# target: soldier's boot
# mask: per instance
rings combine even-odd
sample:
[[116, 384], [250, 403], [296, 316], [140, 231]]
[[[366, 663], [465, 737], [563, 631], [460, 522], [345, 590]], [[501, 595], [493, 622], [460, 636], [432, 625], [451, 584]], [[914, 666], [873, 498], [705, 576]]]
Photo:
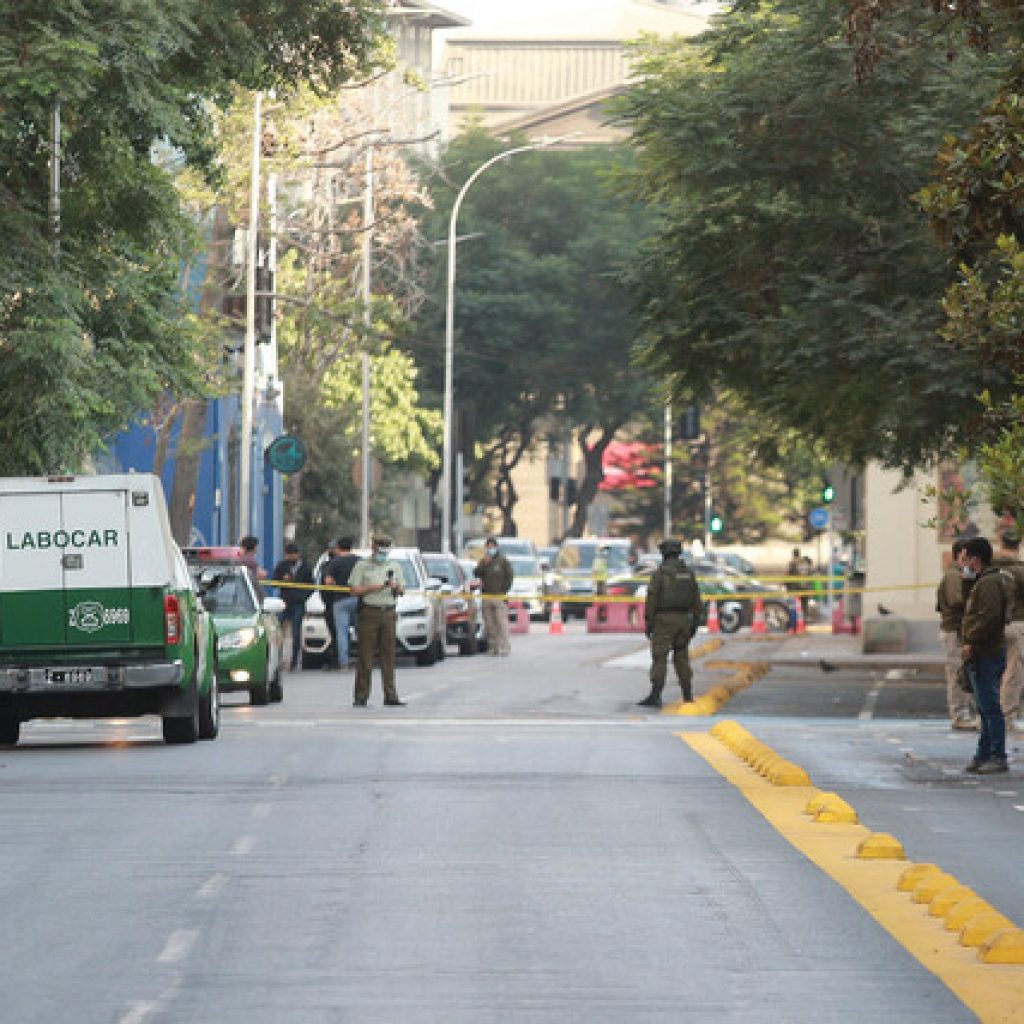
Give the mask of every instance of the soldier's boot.
[[661, 687], [653, 686], [650, 695], [641, 701], [637, 702], [637, 706], [643, 707], [662, 708], [661, 691]]
[[689, 703], [693, 702], [692, 682], [688, 681], [681, 683], [682, 695], [683, 702]]

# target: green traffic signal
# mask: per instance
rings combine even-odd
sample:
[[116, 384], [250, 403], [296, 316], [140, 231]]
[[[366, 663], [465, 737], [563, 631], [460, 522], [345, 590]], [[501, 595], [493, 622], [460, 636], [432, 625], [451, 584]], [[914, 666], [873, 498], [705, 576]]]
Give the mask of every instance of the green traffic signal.
[[715, 533], [720, 533], [724, 526], [724, 521], [721, 515], [715, 514], [710, 519], [709, 524], [710, 532]]
[[835, 497], [835, 489], [831, 483], [827, 482], [823, 484], [821, 494], [821, 499], [824, 504], [828, 504], [832, 503]]

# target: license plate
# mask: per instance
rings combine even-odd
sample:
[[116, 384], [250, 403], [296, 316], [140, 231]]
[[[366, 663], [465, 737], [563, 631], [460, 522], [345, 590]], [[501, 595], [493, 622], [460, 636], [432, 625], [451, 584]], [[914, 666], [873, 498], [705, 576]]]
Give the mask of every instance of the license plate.
[[71, 669], [46, 669], [45, 678], [47, 683], [69, 686], [85, 686], [91, 684], [93, 680], [93, 673], [91, 668], [75, 668]]

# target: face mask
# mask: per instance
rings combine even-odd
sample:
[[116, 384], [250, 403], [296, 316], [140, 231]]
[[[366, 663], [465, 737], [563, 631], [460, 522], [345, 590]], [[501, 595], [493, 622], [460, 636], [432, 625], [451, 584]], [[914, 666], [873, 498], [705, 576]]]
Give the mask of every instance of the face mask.
[[971, 580], [975, 579], [977, 576], [977, 572], [972, 568], [968, 566], [964, 566], [961, 570], [961, 574], [964, 579]]
[[486, 552], [489, 557], [494, 557], [497, 553], [497, 548], [490, 546], [486, 548]]
[[388, 551], [375, 551], [374, 554], [374, 560], [379, 563], [386, 562], [388, 557]]

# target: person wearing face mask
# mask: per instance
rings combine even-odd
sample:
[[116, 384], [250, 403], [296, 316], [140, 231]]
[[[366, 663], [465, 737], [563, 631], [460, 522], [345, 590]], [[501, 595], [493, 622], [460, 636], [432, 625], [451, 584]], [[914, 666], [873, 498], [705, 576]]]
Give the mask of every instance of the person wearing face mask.
[[374, 657], [379, 659], [385, 706], [404, 706], [405, 702], [399, 699], [395, 683], [396, 641], [396, 601], [404, 592], [402, 568], [399, 564], [388, 557], [392, 539], [385, 536], [375, 536], [372, 540], [372, 554], [355, 565], [349, 578], [350, 593], [360, 599], [357, 619], [358, 653], [353, 702], [355, 707], [366, 707], [369, 698]]
[[967, 591], [971, 582], [963, 577], [965, 539], [957, 539], [952, 546], [952, 559], [937, 588], [936, 609], [940, 616], [940, 635], [945, 656], [945, 670], [947, 690], [947, 703], [952, 729], [973, 729], [977, 727], [973, 719], [971, 696], [962, 690], [958, 681], [958, 675], [963, 663], [961, 638], [960, 633]]
[[965, 770], [975, 774], [1005, 773], [1008, 769], [1005, 739], [1005, 724], [1000, 701], [1000, 681], [1006, 666], [1005, 626], [1009, 604], [1009, 596], [1004, 574], [992, 564], [993, 551], [990, 543], [985, 537], [973, 537], [967, 541], [964, 550], [965, 576], [974, 581], [966, 601], [962, 626], [962, 650], [966, 672], [971, 683], [980, 719], [980, 731], [976, 754]]
[[508, 626], [508, 608], [506, 596], [512, 585], [514, 574], [510, 563], [506, 557], [499, 552], [497, 541], [493, 536], [486, 540], [485, 554], [474, 569], [474, 575], [480, 579], [483, 602], [483, 613], [488, 643], [488, 653], [493, 656], [510, 655], [510, 646]]
[[1001, 680], [1000, 699], [1004, 717], [1007, 739], [1016, 731], [1024, 684], [1024, 565], [1020, 557], [1020, 539], [1015, 530], [1007, 530], [1001, 534], [1001, 549], [993, 556], [993, 565], [1000, 569], [1005, 575], [1010, 597], [1010, 609], [1005, 630], [1006, 638], [1007, 664]]

